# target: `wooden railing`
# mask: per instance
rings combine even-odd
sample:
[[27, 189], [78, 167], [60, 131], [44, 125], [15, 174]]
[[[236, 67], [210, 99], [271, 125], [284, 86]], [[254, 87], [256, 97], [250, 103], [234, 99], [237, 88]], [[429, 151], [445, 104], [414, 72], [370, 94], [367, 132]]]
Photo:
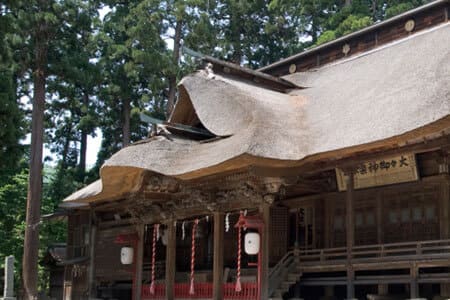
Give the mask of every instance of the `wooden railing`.
[[148, 284], [146, 284], [142, 286], [142, 291], [141, 295], [142, 299], [164, 299], [165, 297], [165, 284], [155, 284], [155, 290], [154, 294], [151, 294], [150, 289], [150, 285]]
[[284, 257], [270, 270], [269, 275], [269, 295], [271, 295], [275, 290], [284, 280], [289, 272], [296, 265], [296, 260], [299, 256], [300, 252], [297, 250], [287, 252]]
[[[351, 255], [352, 261], [356, 262], [361, 261], [382, 261], [403, 260], [412, 260], [430, 258], [429, 259], [450, 257], [450, 240], [434, 240], [432, 241], [422, 241], [374, 245], [360, 246], [355, 246], [352, 248]], [[331, 263], [347, 259], [347, 250], [344, 246], [340, 248], [314, 249], [300, 250], [300, 260], [302, 264], [315, 263]]]
[[240, 292], [236, 292], [235, 289], [235, 283], [227, 283], [223, 285], [223, 289], [224, 299], [241, 300], [256, 300], [257, 298], [257, 283], [249, 282], [243, 282], [242, 284], [241, 282], [242, 289]]
[[[174, 287], [174, 295], [176, 299], [212, 299], [213, 295], [213, 283], [194, 283], [194, 289], [195, 293], [192, 295], [189, 294], [190, 286], [188, 283], [177, 283]], [[241, 283], [242, 289], [239, 293], [235, 291], [235, 283], [225, 283], [223, 286], [223, 299], [232, 300], [256, 300], [257, 296], [257, 284], [252, 282], [248, 283]], [[147, 284], [142, 286], [142, 299], [165, 299], [165, 284], [155, 284], [155, 294], [150, 294], [150, 285]]]

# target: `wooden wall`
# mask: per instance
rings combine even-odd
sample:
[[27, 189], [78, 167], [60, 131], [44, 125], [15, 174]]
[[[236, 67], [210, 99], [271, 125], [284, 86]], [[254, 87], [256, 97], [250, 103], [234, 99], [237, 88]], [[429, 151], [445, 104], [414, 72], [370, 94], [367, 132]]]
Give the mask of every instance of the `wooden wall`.
[[[73, 260], [79, 258], [88, 257], [89, 241], [90, 217], [88, 211], [78, 211], [68, 217], [67, 253], [67, 260]], [[67, 265], [64, 271], [64, 288], [66, 292], [71, 294], [71, 299], [85, 299], [88, 292], [88, 269], [89, 265], [87, 260], [83, 262], [75, 264]]]
[[131, 280], [133, 267], [132, 265], [122, 265], [120, 259], [120, 254], [121, 248], [128, 245], [118, 244], [114, 242], [117, 236], [123, 234], [132, 234], [136, 232], [135, 228], [131, 226], [126, 227], [120, 227], [105, 229], [98, 229], [95, 248], [95, 277], [97, 282], [108, 282], [124, 280]]
[[[436, 239], [440, 239], [440, 230], [441, 188], [442, 178], [429, 179], [425, 182], [418, 182], [386, 187], [366, 189], [355, 192], [354, 208], [355, 212], [355, 245], [366, 245]], [[339, 193], [325, 197], [326, 215], [329, 225], [329, 241], [324, 243], [332, 247], [341, 247], [345, 245], [345, 193]]]

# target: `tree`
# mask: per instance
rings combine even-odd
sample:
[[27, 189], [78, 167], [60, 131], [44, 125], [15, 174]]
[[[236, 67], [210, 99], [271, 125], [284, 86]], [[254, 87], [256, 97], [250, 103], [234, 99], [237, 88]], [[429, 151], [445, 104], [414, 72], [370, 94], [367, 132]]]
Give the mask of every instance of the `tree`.
[[23, 6], [23, 10], [28, 12], [26, 17], [31, 19], [29, 23], [32, 26], [29, 32], [34, 43], [33, 76], [33, 87], [34, 87], [32, 120], [30, 170], [29, 179], [27, 200], [26, 223], [24, 245], [23, 268], [23, 280], [26, 299], [37, 299], [38, 268], [38, 258], [39, 234], [38, 225], [40, 221], [40, 211], [42, 192], [42, 159], [44, 128], [45, 90], [46, 81], [48, 45], [50, 41], [52, 33], [52, 28], [55, 23], [56, 18], [52, 13], [52, 2], [41, 0]]
[[0, 183], [3, 177], [13, 175], [17, 170], [19, 161], [23, 153], [23, 147], [19, 144], [20, 139], [24, 137], [25, 129], [24, 114], [18, 101], [17, 84], [17, 71], [18, 67], [14, 60], [14, 47], [20, 42], [14, 33], [16, 25], [14, 18], [11, 14], [8, 6], [0, 6], [0, 38], [2, 41], [0, 47], [0, 138], [0, 166], [2, 172], [0, 176]]
[[109, 1], [112, 9], [105, 17], [98, 38], [100, 56], [99, 61], [104, 79], [100, 87], [99, 97], [102, 103], [97, 112], [103, 116], [101, 126], [103, 134], [103, 141], [98, 163], [99, 166], [104, 159], [122, 147], [126, 146], [132, 141], [140, 139], [147, 134], [146, 128], [141, 125], [139, 119], [139, 112], [143, 110], [149, 110], [160, 116], [164, 116], [169, 58], [166, 45], [161, 36], [164, 27], [161, 16], [162, 11], [158, 1], [129, 1], [123, 2]]

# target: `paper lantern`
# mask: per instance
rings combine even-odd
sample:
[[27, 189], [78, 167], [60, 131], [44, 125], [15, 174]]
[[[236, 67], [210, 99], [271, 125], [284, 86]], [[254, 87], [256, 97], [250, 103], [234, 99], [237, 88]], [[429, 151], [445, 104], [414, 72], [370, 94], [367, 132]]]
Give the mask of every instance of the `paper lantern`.
[[134, 249], [131, 247], [122, 247], [121, 250], [121, 263], [125, 265], [128, 265], [133, 263], [133, 259]]
[[260, 249], [260, 237], [259, 233], [247, 233], [245, 236], [245, 250], [246, 254], [251, 255], [255, 255], [259, 253]]

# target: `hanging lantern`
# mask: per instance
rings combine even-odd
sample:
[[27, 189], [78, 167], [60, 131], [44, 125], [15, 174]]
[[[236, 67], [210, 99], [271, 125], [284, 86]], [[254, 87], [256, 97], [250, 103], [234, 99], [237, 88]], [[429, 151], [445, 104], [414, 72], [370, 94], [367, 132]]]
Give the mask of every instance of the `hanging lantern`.
[[133, 257], [134, 249], [131, 247], [122, 247], [121, 250], [121, 263], [125, 265], [129, 265], [133, 263]]
[[245, 253], [249, 255], [256, 255], [259, 253], [260, 247], [260, 237], [259, 233], [254, 232], [250, 232], [245, 235]]

